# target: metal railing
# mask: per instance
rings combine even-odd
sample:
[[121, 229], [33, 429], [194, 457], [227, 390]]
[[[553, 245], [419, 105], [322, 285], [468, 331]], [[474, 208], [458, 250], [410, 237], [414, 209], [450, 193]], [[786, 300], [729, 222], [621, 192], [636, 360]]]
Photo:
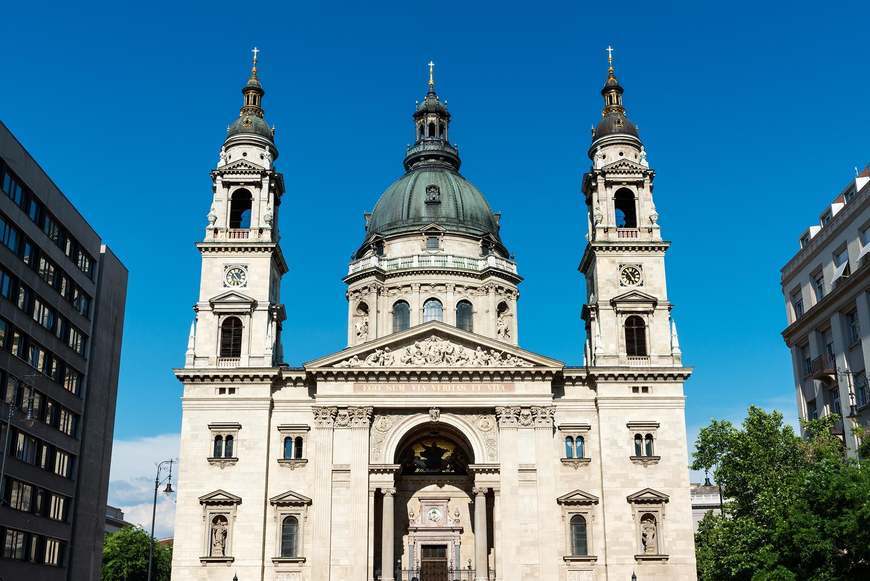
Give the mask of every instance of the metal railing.
[[[430, 574], [429, 576], [436, 580], [440, 581], [446, 578], [449, 581], [476, 581], [475, 573], [475, 569], [447, 569], [445, 578], [443, 569], [435, 575]], [[415, 570], [406, 570], [396, 571], [395, 576], [396, 581], [429, 581], [421, 569]], [[494, 571], [490, 571], [487, 578], [494, 581], [496, 577]]]
[[814, 379], [836, 379], [836, 367], [835, 360], [827, 353], [825, 353], [813, 359], [810, 364], [808, 376]]
[[348, 274], [351, 275], [372, 268], [378, 268], [385, 271], [391, 271], [418, 268], [444, 268], [479, 272], [489, 268], [493, 268], [516, 274], [517, 270], [516, 264], [512, 261], [492, 255], [480, 258], [474, 258], [461, 256], [436, 254], [432, 255], [417, 255], [386, 259], [376, 256], [367, 257], [353, 262], [349, 265]]

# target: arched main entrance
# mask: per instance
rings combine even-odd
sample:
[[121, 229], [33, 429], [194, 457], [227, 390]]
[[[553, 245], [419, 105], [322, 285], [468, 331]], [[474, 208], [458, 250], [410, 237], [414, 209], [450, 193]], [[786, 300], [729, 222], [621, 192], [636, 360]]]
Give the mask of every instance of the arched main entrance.
[[[472, 445], [460, 430], [449, 424], [434, 421], [421, 424], [407, 432], [397, 445], [392, 459], [396, 468], [394, 497], [384, 492], [381, 530], [392, 534], [392, 551], [383, 551], [379, 569], [384, 573], [383, 562], [393, 552], [395, 567], [394, 579], [404, 581], [470, 581], [487, 578], [486, 565], [482, 575], [477, 575], [477, 563], [481, 554], [485, 564], [490, 547], [486, 530], [492, 526], [485, 489], [475, 489], [473, 469], [475, 455]], [[388, 503], [393, 504], [392, 527], [389, 522]], [[382, 550], [389, 541], [390, 534], [382, 534]], [[381, 579], [388, 580], [390, 576], [382, 574]]]

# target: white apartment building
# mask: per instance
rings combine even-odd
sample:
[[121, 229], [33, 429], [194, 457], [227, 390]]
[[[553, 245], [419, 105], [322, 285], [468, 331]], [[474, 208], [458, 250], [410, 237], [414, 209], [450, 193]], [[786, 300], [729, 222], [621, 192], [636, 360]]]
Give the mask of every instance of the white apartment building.
[[870, 361], [870, 299], [868, 293], [870, 242], [870, 165], [841, 191], [821, 214], [818, 223], [811, 226], [800, 236], [800, 249], [782, 269], [781, 283], [786, 305], [788, 324], [782, 334], [792, 354], [797, 406], [802, 419], [834, 414], [841, 417], [835, 429], [844, 440], [850, 454], [855, 454], [858, 444], [853, 427], [870, 425], [870, 394], [865, 362]]

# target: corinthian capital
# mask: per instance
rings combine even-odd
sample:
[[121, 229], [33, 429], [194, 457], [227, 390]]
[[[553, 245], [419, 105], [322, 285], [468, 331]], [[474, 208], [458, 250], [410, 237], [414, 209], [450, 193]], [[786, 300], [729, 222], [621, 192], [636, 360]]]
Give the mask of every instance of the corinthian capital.
[[312, 409], [314, 416], [314, 422], [317, 427], [330, 427], [334, 426], [337, 409], [336, 407], [313, 407]]
[[534, 420], [535, 427], [552, 427], [555, 413], [555, 406], [549, 406], [543, 407], [535, 406], [530, 409]]
[[373, 411], [373, 407], [349, 407], [348, 410], [350, 417], [351, 427], [357, 427], [368, 428], [372, 419]]
[[498, 421], [500, 427], [514, 427], [518, 425], [518, 420], [520, 411], [520, 407], [512, 407], [496, 407], [496, 414]]

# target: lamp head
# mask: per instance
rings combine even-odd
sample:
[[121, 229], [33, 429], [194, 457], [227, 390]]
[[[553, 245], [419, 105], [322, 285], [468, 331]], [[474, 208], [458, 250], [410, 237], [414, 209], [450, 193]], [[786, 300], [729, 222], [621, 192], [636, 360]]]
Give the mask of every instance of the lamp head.
[[167, 482], [166, 486], [163, 492], [166, 494], [170, 494], [170, 493], [174, 492], [171, 485], [171, 482]]

